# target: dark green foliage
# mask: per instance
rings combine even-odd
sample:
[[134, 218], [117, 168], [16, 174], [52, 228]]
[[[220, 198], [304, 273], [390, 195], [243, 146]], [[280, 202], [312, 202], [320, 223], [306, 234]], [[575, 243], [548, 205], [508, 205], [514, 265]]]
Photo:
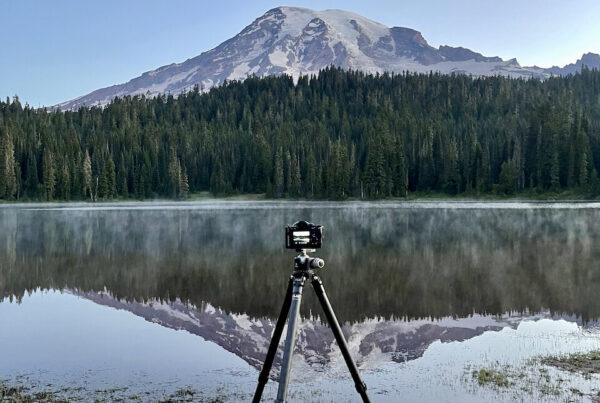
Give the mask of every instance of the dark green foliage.
[[517, 188], [517, 174], [516, 170], [512, 161], [506, 161], [502, 163], [501, 170], [499, 178], [499, 190], [501, 194], [505, 194], [509, 195], [514, 194]]
[[15, 162], [14, 149], [12, 138], [7, 134], [2, 135], [0, 130], [0, 198], [9, 199], [13, 199], [17, 194], [17, 167]]
[[327, 198], [331, 199], [404, 197], [411, 191], [438, 191], [453, 194], [515, 193], [534, 189], [538, 192], [570, 190], [594, 197], [600, 193], [600, 72], [585, 69], [579, 74], [545, 81], [438, 74], [368, 75], [328, 68], [317, 77], [301, 77], [296, 84], [287, 76], [231, 82], [202, 95], [196, 90], [177, 97], [161, 96], [156, 98], [132, 97], [117, 99], [104, 108], [92, 107], [70, 112], [37, 110], [21, 105], [17, 97], [0, 103], [0, 198], [8, 200], [23, 198], [53, 200], [169, 197], [184, 198], [190, 193], [209, 190], [215, 194], [266, 193], [268, 197]]

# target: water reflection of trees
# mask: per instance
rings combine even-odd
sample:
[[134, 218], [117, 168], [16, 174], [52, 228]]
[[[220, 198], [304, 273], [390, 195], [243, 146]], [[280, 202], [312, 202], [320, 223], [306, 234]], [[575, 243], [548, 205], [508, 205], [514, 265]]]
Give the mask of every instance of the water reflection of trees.
[[[36, 211], [17, 209], [0, 209], [0, 295], [18, 297], [37, 288], [76, 288], [85, 291], [107, 290], [116, 297], [129, 300], [178, 299], [196, 304], [206, 301], [232, 312], [245, 312], [252, 316], [277, 316], [294, 253], [283, 250], [283, 226], [301, 216], [326, 225], [326, 242], [319, 255], [326, 259], [327, 266], [322, 275], [336, 311], [342, 320], [357, 320], [372, 316], [417, 318], [422, 317], [465, 316], [474, 312], [493, 314], [516, 311], [549, 309], [557, 313], [576, 314], [585, 320], [600, 317], [600, 271], [598, 267], [600, 231], [595, 224], [600, 214], [592, 209], [565, 210], [415, 209], [316, 208], [282, 209], [274, 206], [263, 209], [188, 210]], [[305, 313], [321, 311], [311, 293], [306, 293]]]

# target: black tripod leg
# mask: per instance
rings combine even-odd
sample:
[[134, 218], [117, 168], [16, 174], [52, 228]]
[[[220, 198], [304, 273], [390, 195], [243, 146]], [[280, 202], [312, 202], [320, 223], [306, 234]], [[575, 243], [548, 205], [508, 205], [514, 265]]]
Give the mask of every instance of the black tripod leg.
[[312, 282], [313, 287], [324, 310], [328, 322], [334, 334], [336, 341], [339, 346], [348, 368], [354, 381], [357, 392], [361, 395], [363, 402], [371, 402], [367, 394], [367, 389], [366, 385], [361, 378], [356, 365], [351, 356], [344, 336], [324, 289], [322, 281], [316, 276], [314, 276]]
[[283, 305], [278, 318], [272, 337], [263, 367], [259, 376], [258, 384], [253, 399], [253, 403], [257, 403], [260, 402], [264, 388], [268, 380], [273, 361], [274, 360], [290, 308], [292, 298], [293, 282], [293, 277], [291, 277], [289, 281]]

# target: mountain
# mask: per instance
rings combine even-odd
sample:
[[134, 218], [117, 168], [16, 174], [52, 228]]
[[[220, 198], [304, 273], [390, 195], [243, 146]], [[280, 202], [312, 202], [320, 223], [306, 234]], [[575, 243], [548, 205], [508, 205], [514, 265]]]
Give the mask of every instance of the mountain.
[[553, 67], [546, 70], [548, 72], [555, 75], [562, 75], [573, 74], [581, 70], [583, 66], [592, 69], [600, 69], [600, 55], [592, 53], [585, 53], [576, 63], [572, 63], [565, 66], [561, 68], [557, 66], [553, 66]]
[[318, 11], [294, 7], [279, 7], [270, 10], [250, 24], [234, 37], [224, 42], [213, 49], [180, 63], [171, 64], [146, 73], [125, 83], [104, 88], [58, 105], [62, 109], [75, 109], [81, 106], [105, 105], [115, 98], [130, 95], [155, 96], [162, 93], [178, 94], [197, 86], [204, 91], [227, 80], [241, 80], [250, 75], [260, 76], [286, 74], [294, 76], [313, 74], [330, 65], [372, 73], [395, 72], [420, 72], [463, 73], [478, 76], [502, 75], [514, 77], [534, 77], [542, 79], [554, 74], [567, 74], [579, 70], [583, 64], [596, 67], [600, 66], [600, 55], [588, 54], [576, 63], [563, 68], [555, 67], [548, 69], [520, 66], [516, 59], [504, 60], [498, 57], [487, 57], [463, 47], [442, 46], [438, 49], [429, 45], [420, 32], [409, 28], [397, 27], [391, 28], [351, 12], [340, 10], [330, 10]]

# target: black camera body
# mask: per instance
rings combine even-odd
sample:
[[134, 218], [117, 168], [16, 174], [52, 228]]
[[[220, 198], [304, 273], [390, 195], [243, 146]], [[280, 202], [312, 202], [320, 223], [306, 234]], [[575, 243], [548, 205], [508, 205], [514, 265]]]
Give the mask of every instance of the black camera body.
[[322, 247], [323, 234], [322, 230], [324, 226], [310, 223], [306, 221], [299, 221], [290, 226], [285, 227], [285, 241], [287, 249], [294, 249], [298, 251], [305, 249], [317, 249]]

